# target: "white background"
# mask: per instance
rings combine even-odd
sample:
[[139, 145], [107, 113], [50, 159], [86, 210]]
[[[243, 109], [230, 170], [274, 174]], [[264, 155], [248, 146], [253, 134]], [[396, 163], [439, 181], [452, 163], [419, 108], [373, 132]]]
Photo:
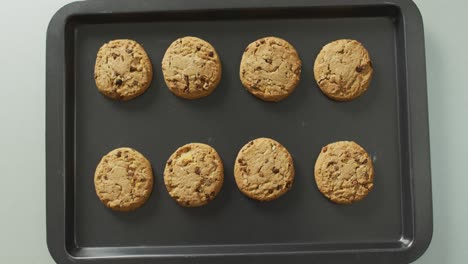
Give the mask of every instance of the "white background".
[[[47, 251], [45, 225], [45, 51], [46, 29], [51, 16], [62, 6], [71, 1], [67, 0], [1, 0], [0, 15], [0, 97], [0, 250], [0, 263], [11, 264], [49, 264], [54, 263]], [[434, 218], [434, 232], [432, 242], [428, 250], [416, 263], [439, 264], [468, 263], [468, 209], [467, 200], [468, 174], [467, 170], [468, 146], [468, 50], [468, 2], [464, 0], [416, 0], [424, 19], [428, 83], [432, 167]]]

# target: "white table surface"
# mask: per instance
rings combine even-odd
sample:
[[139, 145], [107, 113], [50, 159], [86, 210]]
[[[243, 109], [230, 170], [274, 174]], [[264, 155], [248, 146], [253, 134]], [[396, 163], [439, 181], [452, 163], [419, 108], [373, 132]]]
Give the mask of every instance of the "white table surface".
[[[46, 29], [51, 16], [62, 6], [71, 1], [67, 0], [2, 0], [0, 11], [1, 46], [0, 57], [0, 123], [0, 202], [1, 206], [0, 227], [0, 263], [11, 264], [47, 264], [54, 263], [48, 252], [46, 244], [45, 213], [45, 49]], [[468, 263], [468, 211], [467, 198], [468, 174], [466, 169], [468, 162], [468, 84], [464, 82], [468, 74], [468, 0], [416, 0], [424, 20], [426, 48], [432, 166], [433, 203], [434, 207], [434, 230], [432, 242], [426, 253], [414, 263], [435, 264]]]

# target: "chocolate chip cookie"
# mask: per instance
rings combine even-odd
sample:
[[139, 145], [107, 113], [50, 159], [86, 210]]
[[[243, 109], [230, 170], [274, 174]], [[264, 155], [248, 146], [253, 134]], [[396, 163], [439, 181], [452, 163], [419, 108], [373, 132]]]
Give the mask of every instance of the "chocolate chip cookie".
[[166, 164], [164, 172], [164, 181], [169, 195], [182, 206], [187, 207], [195, 207], [205, 205], [215, 198], [221, 189], [224, 179], [224, 169], [221, 158], [218, 154], [211, 146], [200, 143], [190, 143], [179, 148], [171, 155]]
[[187, 99], [198, 99], [210, 95], [218, 85], [221, 79], [222, 68], [220, 59], [214, 47], [209, 43], [199, 38], [187, 36], [176, 40], [170, 45], [165, 54], [162, 61], [162, 69], [165, 82], [171, 92], [177, 96]]
[[153, 176], [151, 164], [142, 154], [131, 148], [118, 148], [108, 153], [102, 158], [95, 171], [94, 182], [95, 188], [97, 195], [104, 205], [112, 209], [118, 211], [131, 211], [143, 205], [147, 200], [152, 192], [153, 184]]
[[110, 98], [124, 101], [132, 99], [140, 95], [146, 91], [152, 80], [153, 74], [151, 62], [143, 47], [134, 40], [123, 39], [113, 40], [103, 45], [98, 51], [95, 64], [94, 77], [97, 88], [101, 93]]
[[249, 44], [246, 48], [243, 54], [240, 66], [240, 78], [243, 85], [249, 92], [258, 98], [267, 101], [279, 102], [289, 96], [294, 90], [299, 82], [300, 78], [302, 63], [296, 50], [290, 43], [283, 39], [275, 37], [265, 37]]
[[366, 197], [373, 187], [374, 171], [372, 161], [367, 152], [361, 146], [354, 142], [350, 141], [341, 141], [329, 144], [322, 149], [316, 161], [314, 170], [316, 183], [318, 188], [323, 195], [332, 201], [339, 204], [350, 204], [361, 200]]
[[275, 140], [267, 138], [258, 138], [245, 144], [237, 155], [234, 168], [234, 174], [236, 183], [240, 191], [247, 196], [253, 199], [261, 201], [270, 201], [278, 198], [290, 190], [294, 180], [295, 173], [293, 160], [287, 149]]
[[373, 69], [369, 53], [361, 43], [355, 40], [347, 39], [340, 39], [327, 44], [322, 48], [315, 61], [314, 68], [314, 76], [317, 83], [323, 93], [331, 99], [339, 101], [349, 101], [358, 97], [367, 91], [373, 75]]

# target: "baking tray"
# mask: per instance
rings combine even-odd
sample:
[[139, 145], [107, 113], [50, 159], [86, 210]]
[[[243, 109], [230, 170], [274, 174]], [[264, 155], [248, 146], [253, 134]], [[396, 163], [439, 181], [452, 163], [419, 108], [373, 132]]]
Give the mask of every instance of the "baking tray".
[[[46, 145], [47, 242], [51, 254], [58, 263], [104, 263], [121, 264], [154, 263], [365, 263], [408, 263], [420, 256], [428, 246], [432, 235], [432, 207], [424, 43], [422, 19], [417, 7], [409, 0], [269, 0], [242, 1], [190, 0], [97, 0], [72, 3], [59, 10], [52, 19], [47, 32]], [[242, 87], [238, 73], [240, 60], [245, 46], [258, 38], [271, 35], [284, 38], [295, 46], [304, 64], [300, 84], [290, 97], [280, 103], [267, 103], [254, 98]], [[213, 202], [203, 208], [182, 208], [171, 199], [165, 189], [162, 176], [165, 161], [176, 148], [191, 141], [211, 144], [223, 158], [226, 173], [223, 189]], [[348, 206], [335, 205], [324, 198], [316, 188], [313, 175], [313, 165], [322, 145], [339, 140], [355, 140], [372, 155], [376, 172], [374, 190], [361, 202]], [[291, 191], [276, 201], [262, 203], [249, 200], [238, 191], [233, 176], [233, 166], [237, 152], [247, 141], [259, 137], [271, 137], [285, 145], [295, 159], [296, 179]], [[151, 198], [142, 208], [130, 213], [113, 212], [102, 205], [94, 191], [93, 174], [100, 157], [112, 149], [127, 145], [140, 151], [153, 163], [155, 186]], [[173, 96], [164, 84], [160, 64], [165, 50], [174, 39], [187, 35], [198, 36], [213, 44], [222, 59], [223, 76], [220, 84], [212, 95], [200, 100], [188, 101]], [[330, 41], [341, 38], [356, 38], [367, 47], [373, 61], [375, 72], [369, 91], [355, 101], [343, 103], [331, 101], [320, 92], [313, 78], [313, 62], [321, 47]], [[146, 94], [128, 102], [111, 101], [97, 92], [93, 77], [95, 57], [99, 47], [105, 42], [118, 38], [131, 38], [142, 44], [152, 60], [155, 76]]]

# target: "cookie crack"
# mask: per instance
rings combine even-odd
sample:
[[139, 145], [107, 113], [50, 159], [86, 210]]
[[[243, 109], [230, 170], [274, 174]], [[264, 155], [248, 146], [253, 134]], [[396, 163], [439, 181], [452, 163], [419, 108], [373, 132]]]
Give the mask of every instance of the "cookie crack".
[[262, 71], [268, 74], [273, 74], [277, 72], [279, 70], [280, 66], [279, 64], [278, 66], [276, 66], [271, 70], [264, 69], [263, 67], [258, 67], [254, 68], [254, 72], [261, 71]]

